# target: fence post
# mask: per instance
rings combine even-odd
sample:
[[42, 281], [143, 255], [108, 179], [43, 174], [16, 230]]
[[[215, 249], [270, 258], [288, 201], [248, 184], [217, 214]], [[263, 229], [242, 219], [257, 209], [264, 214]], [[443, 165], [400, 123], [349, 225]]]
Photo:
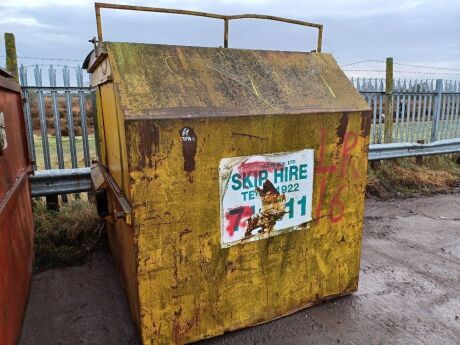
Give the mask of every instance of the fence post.
[[14, 34], [10, 33], [5, 33], [4, 36], [5, 43], [6, 61], [6, 68], [9, 73], [11, 73], [16, 81], [19, 81], [18, 69], [16, 49], [15, 40]]
[[386, 76], [385, 99], [385, 109], [384, 114], [385, 112], [384, 135], [384, 143], [393, 143], [393, 124], [394, 120], [393, 115], [393, 90], [394, 86], [393, 79], [393, 58], [389, 56], [386, 60]]
[[441, 110], [442, 97], [443, 85], [443, 80], [441, 79], [437, 79], [436, 82], [436, 93], [434, 103], [434, 110], [432, 120], [431, 138], [431, 142], [437, 141], [438, 137], [438, 131], [439, 121]]

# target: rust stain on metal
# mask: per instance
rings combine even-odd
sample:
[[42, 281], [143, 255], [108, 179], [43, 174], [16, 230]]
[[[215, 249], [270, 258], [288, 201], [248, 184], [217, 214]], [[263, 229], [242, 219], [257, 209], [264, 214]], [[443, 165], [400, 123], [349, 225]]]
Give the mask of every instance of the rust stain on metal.
[[182, 344], [183, 342], [182, 338], [184, 334], [185, 334], [193, 328], [199, 322], [200, 318], [200, 309], [197, 307], [195, 307], [192, 315], [189, 320], [181, 321], [182, 311], [182, 306], [178, 310], [174, 312], [173, 329], [173, 337], [176, 344]]
[[233, 273], [237, 268], [235, 264], [231, 261], [228, 261], [225, 266], [225, 269], [227, 274], [229, 273]]
[[337, 128], [336, 132], [339, 139], [339, 144], [342, 144], [344, 140], [344, 138], [348, 125], [348, 113], [346, 112], [344, 112], [340, 120], [339, 126]]
[[154, 164], [154, 154], [158, 151], [159, 141], [159, 129], [155, 125], [144, 123], [139, 128], [139, 136], [138, 149], [140, 154], [140, 158], [138, 162], [138, 170], [145, 168], [147, 159], [147, 167], [152, 168]]
[[371, 120], [371, 112], [369, 111], [367, 112], [362, 112], [361, 115], [362, 120], [361, 121], [361, 136], [364, 137], [368, 136], [370, 132]]
[[3, 113], [2, 131], [9, 144], [4, 145], [2, 155], [0, 155], [0, 344], [16, 344], [20, 335], [23, 318], [29, 291], [33, 260], [33, 234], [34, 230], [28, 176], [30, 169], [30, 164], [20, 90], [19, 85], [9, 78], [0, 75], [0, 112]]
[[187, 228], [184, 229], [184, 230], [179, 233], [179, 237], [181, 241], [182, 239], [183, 236], [192, 232], [193, 231]]
[[188, 172], [188, 173], [192, 172], [195, 168], [195, 159], [197, 144], [197, 137], [193, 129], [189, 127], [183, 127], [179, 132], [181, 140], [184, 160], [184, 171]]

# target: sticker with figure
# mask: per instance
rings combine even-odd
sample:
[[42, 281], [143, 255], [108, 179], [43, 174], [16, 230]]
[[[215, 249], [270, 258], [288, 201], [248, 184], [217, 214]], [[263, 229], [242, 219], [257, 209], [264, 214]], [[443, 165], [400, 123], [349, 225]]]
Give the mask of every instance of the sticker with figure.
[[258, 240], [283, 233], [307, 228], [312, 219], [312, 197], [314, 165], [314, 152], [311, 148], [300, 151], [240, 157], [225, 158], [221, 160], [219, 169], [220, 181], [221, 213], [221, 244], [223, 248], [232, 246], [240, 243]]

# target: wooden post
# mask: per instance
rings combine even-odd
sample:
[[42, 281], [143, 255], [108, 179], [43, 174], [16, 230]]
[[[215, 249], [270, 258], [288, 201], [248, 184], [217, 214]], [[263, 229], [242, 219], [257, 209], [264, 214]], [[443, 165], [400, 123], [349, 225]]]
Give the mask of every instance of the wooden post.
[[393, 124], [394, 120], [393, 115], [393, 59], [394, 58], [390, 57], [386, 59], [386, 77], [385, 100], [385, 108], [384, 141], [386, 143], [393, 143]]
[[6, 59], [6, 68], [9, 73], [11, 73], [16, 81], [19, 81], [18, 68], [16, 51], [15, 38], [13, 34], [11, 33], [5, 33], [4, 36], [5, 43]]

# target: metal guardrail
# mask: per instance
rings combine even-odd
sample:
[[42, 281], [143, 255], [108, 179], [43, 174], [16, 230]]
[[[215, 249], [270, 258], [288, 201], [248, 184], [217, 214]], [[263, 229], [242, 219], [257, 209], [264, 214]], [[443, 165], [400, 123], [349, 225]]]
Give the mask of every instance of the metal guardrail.
[[91, 190], [90, 168], [86, 167], [87, 168], [67, 169], [55, 169], [35, 171], [34, 175], [30, 175], [31, 193], [32, 197], [39, 197], [53, 195], [62, 195], [74, 193], [87, 192]]
[[372, 144], [369, 148], [369, 152], [368, 161], [410, 157], [425, 156], [439, 154], [448, 154], [460, 152], [460, 137], [455, 139], [449, 139], [441, 140], [427, 144], [407, 143]]
[[[34, 175], [30, 177], [32, 196], [36, 197], [60, 194], [67, 194], [91, 191], [90, 168], [80, 168], [78, 169], [57, 169], [36, 171]], [[413, 157], [440, 154], [447, 154], [460, 152], [460, 138], [450, 139], [441, 140], [427, 144], [406, 143], [372, 144], [369, 147], [368, 161], [390, 159], [408, 157]]]

